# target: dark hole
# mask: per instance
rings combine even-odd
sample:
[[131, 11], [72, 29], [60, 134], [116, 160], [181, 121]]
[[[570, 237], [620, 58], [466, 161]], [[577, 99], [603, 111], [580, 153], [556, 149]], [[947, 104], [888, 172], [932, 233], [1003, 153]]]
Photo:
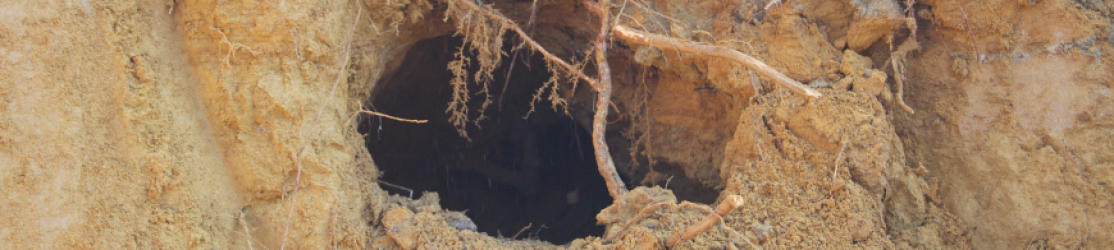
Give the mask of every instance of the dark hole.
[[[563, 244], [580, 237], [602, 235], [603, 227], [595, 225], [595, 214], [612, 202], [602, 178], [597, 172], [589, 133], [563, 112], [552, 110], [547, 100], [536, 104], [535, 112], [525, 119], [533, 94], [549, 76], [542, 59], [524, 52], [513, 63], [508, 55], [496, 73], [490, 88], [494, 101], [484, 114], [487, 118], [479, 123], [480, 127], [470, 125], [468, 130], [472, 143], [462, 138], [448, 121], [446, 110], [452, 94], [451, 75], [446, 66], [462, 42], [457, 37], [440, 37], [422, 41], [413, 46], [396, 72], [378, 84], [376, 94], [365, 108], [400, 117], [429, 120], [428, 124], [412, 124], [363, 115], [360, 130], [365, 136], [366, 144], [382, 174], [380, 180], [413, 189], [416, 196], [423, 191], [439, 192], [441, 205], [446, 209], [466, 212], [482, 232], [495, 236], [510, 237], [528, 224], [534, 225], [518, 238], [534, 237], [557, 244]], [[498, 103], [510, 63], [516, 64], [500, 108]], [[469, 116], [474, 119], [485, 96], [473, 95]], [[409, 195], [392, 187], [380, 186], [392, 193]], [[473, 94], [480, 92], [480, 87], [472, 82], [469, 92]]]

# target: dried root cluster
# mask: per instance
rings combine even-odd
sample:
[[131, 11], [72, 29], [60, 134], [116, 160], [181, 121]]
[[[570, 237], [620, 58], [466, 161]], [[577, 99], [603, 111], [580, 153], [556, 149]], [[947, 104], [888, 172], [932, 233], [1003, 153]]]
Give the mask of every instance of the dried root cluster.
[[[452, 99], [446, 112], [451, 114], [449, 121], [455, 126], [459, 134], [467, 139], [467, 127], [470, 122], [476, 125], [485, 118], [484, 112], [493, 102], [490, 86], [494, 77], [493, 72], [500, 64], [503, 56], [508, 56], [502, 49], [505, 32], [513, 32], [522, 39], [522, 44], [516, 45], [515, 49], [524, 49], [542, 54], [551, 76], [536, 93], [533, 100], [538, 101], [545, 97], [552, 105], [554, 109], [567, 107], [567, 101], [559, 95], [559, 81], [565, 79], [575, 86], [580, 80], [595, 85], [595, 80], [582, 73], [583, 64], [570, 64], [547, 51], [531, 38], [512, 20], [504, 16], [497, 10], [487, 5], [477, 5], [475, 1], [459, 0], [446, 0], [447, 7], [445, 20], [454, 20], [457, 25], [457, 33], [464, 36], [464, 43], [454, 55], [455, 59], [449, 63], [448, 67], [455, 77], [450, 83], [453, 87]], [[480, 89], [476, 95], [483, 95], [484, 100], [476, 111], [480, 113], [473, 118], [468, 105], [472, 100], [473, 93], [469, 91], [469, 83], [479, 85]], [[469, 73], [474, 65], [479, 66], [475, 73]]]

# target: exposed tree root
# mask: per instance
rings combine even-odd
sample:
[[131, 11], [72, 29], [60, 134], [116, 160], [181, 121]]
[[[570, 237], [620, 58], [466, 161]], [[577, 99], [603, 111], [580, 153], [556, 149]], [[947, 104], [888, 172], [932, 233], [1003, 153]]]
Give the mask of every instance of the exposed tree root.
[[[736, 61], [798, 94], [815, 98], [823, 95], [817, 91], [789, 78], [759, 60], [737, 51], [720, 47], [679, 40], [663, 36], [636, 31], [611, 22], [610, 0], [601, 0], [596, 3], [587, 0], [583, 1], [584, 5], [599, 17], [600, 25], [599, 32], [594, 45], [594, 56], [599, 75], [596, 80], [584, 74], [580, 67], [572, 65], [546, 51], [514, 22], [488, 6], [482, 6], [471, 0], [446, 0], [450, 6], [448, 16], [458, 20], [458, 30], [465, 31], [466, 36], [482, 36], [473, 40], [471, 47], [479, 53], [482, 72], [477, 74], [476, 79], [484, 85], [484, 93], [487, 93], [486, 81], [491, 77], [486, 77], [499, 59], [499, 53], [486, 47], [496, 46], [495, 41], [482, 40], [489, 36], [496, 37], [504, 30], [514, 31], [530, 49], [542, 53], [548, 64], [564, 70], [565, 75], [588, 82], [597, 92], [592, 132], [594, 149], [599, 172], [604, 177], [610, 194], [613, 198], [618, 199], [628, 191], [616, 170], [605, 139], [608, 112], [613, 88], [610, 68], [607, 61], [608, 36], [613, 35], [636, 44], [652, 46], [662, 49], [673, 48], [677, 53], [686, 52], [704, 56], [724, 58]], [[463, 70], [470, 61], [458, 52], [458, 59], [449, 65], [457, 77], [453, 82], [456, 93], [448, 111], [454, 113], [451, 121], [456, 125], [461, 135], [467, 137], [463, 129], [463, 121], [467, 120], [467, 109], [461, 105], [467, 102], [467, 93], [462, 76], [467, 75]], [[694, 231], [677, 237], [679, 239], [693, 236], [700, 231]], [[551, 97], [555, 105], [565, 101]], [[553, 78], [545, 84], [556, 84]], [[476, 12], [482, 16], [477, 19]], [[469, 30], [476, 34], [467, 34]]]
[[628, 191], [616, 170], [605, 139], [608, 111], [612, 90], [611, 74], [609, 65], [606, 58], [608, 33], [611, 26], [609, 8], [609, 0], [600, 0], [597, 8], [591, 8], [600, 18], [600, 29], [595, 44], [595, 59], [599, 74], [599, 81], [596, 86], [598, 92], [595, 107], [596, 108], [593, 120], [593, 129], [592, 133], [596, 159], [599, 172], [604, 177], [610, 195], [617, 200]]
[[[741, 197], [737, 195], [730, 195], [713, 211], [707, 207], [694, 204], [686, 201], [678, 204], [667, 202], [654, 203], [646, 206], [634, 217], [626, 222], [615, 234], [609, 236], [605, 236], [605, 241], [612, 241], [621, 237], [624, 232], [634, 223], [646, 217], [650, 212], [663, 207], [667, 207], [671, 209], [675, 209], [687, 207], [694, 207], [705, 211], [709, 213], [706, 217], [699, 222], [687, 227], [683, 231], [678, 231], [665, 240], [666, 247], [672, 248], [680, 243], [690, 239], [708, 230], [713, 226], [722, 222], [724, 216], [731, 211], [742, 206], [743, 202]], [[744, 236], [737, 231], [724, 224], [721, 228], [733, 235], [733, 240], [741, 240], [746, 243], [754, 249], [760, 249]]]
[[[550, 65], [564, 70], [565, 75], [588, 82], [597, 92], [592, 132], [594, 149], [599, 172], [605, 179], [610, 195], [616, 199], [627, 193], [627, 188], [617, 172], [605, 138], [607, 119], [613, 86], [607, 59], [608, 36], [613, 35], [637, 44], [653, 46], [663, 49], [673, 47], [679, 55], [682, 51], [700, 55], [730, 59], [739, 62], [798, 94], [813, 97], [823, 96], [819, 92], [791, 79], [758, 60], [737, 51], [720, 47], [678, 40], [660, 35], [642, 33], [611, 22], [610, 0], [601, 0], [596, 3], [587, 0], [583, 1], [584, 5], [600, 18], [600, 26], [598, 35], [594, 44], [594, 56], [599, 75], [596, 80], [584, 74], [581, 68], [568, 63], [545, 50], [514, 22], [488, 6], [477, 5], [475, 1], [463, 0], [447, 0], [450, 11], [449, 16], [459, 21], [458, 30], [477, 32], [466, 36], [480, 36], [470, 45], [480, 54], [481, 71], [475, 78], [484, 85], [484, 93], [487, 93], [486, 82], [491, 77], [483, 77], [498, 60], [499, 56], [487, 47], [496, 46], [484, 38], [488, 36], [496, 37], [504, 30], [514, 31], [529, 48], [542, 54]], [[470, 61], [458, 52], [458, 60], [449, 65], [457, 77], [453, 83], [456, 93], [448, 111], [454, 113], [451, 121], [456, 125], [461, 135], [467, 137], [463, 129], [463, 121], [467, 120], [467, 109], [461, 105], [467, 102], [467, 94], [462, 76], [468, 74], [462, 70]], [[550, 100], [556, 105], [565, 101], [551, 97]], [[545, 84], [556, 84], [552, 79]], [[481, 16], [477, 20], [476, 12]]]
[[914, 114], [915, 112], [911, 107], [906, 104], [903, 97], [904, 95], [904, 68], [905, 70], [904, 60], [907, 53], [919, 47], [918, 43], [915, 40], [915, 36], [911, 36], [907, 39], [899, 46], [898, 50], [892, 52], [890, 59], [894, 72], [894, 77], [897, 89], [896, 98], [899, 106], [910, 114]]
[[673, 49], [679, 52], [686, 52], [703, 56], [724, 58], [738, 62], [766, 77], [774, 80], [774, 82], [784, 87], [797, 94], [815, 98], [823, 95], [821, 93], [799, 82], [788, 77], [760, 61], [743, 53], [734, 50], [721, 47], [685, 41], [659, 35], [646, 33], [628, 28], [622, 25], [615, 25], [612, 30], [613, 35], [629, 42], [639, 45], [649, 46], [664, 50]]
[[699, 222], [689, 226], [682, 231], [678, 231], [668, 238], [665, 243], [668, 247], [672, 248], [681, 242], [688, 240], [706, 231], [716, 224], [722, 221], [724, 216], [734, 209], [742, 206], [743, 202], [741, 197], [737, 195], [730, 195], [719, 205], [713, 213], [711, 213]]
[[[610, 77], [610, 69], [606, 61], [606, 40], [610, 29], [609, 12], [603, 7], [597, 8], [588, 4], [601, 18], [601, 25], [595, 48], [596, 62], [599, 69], [599, 79], [593, 79], [584, 74], [581, 68], [570, 64], [550, 53], [538, 44], [513, 21], [488, 6], [481, 6], [470, 0], [448, 0], [450, 15], [458, 21], [458, 30], [468, 30], [470, 26], [479, 34], [465, 34], [473, 36], [498, 36], [498, 34], [490, 34], [492, 28], [498, 28], [500, 33], [504, 30], [510, 30], [516, 33], [529, 48], [542, 54], [553, 71], [555, 77], [559, 75], [553, 66], [563, 70], [562, 74], [588, 82], [598, 93], [595, 115], [593, 123], [593, 141], [599, 171], [605, 180], [611, 196], [617, 199], [627, 192], [626, 188], [615, 168], [605, 140], [606, 121], [612, 88]], [[457, 126], [459, 132], [467, 138], [463, 128], [463, 121], [467, 120], [467, 109], [461, 106], [467, 103], [467, 92], [456, 89], [454, 95], [454, 99], [447, 111], [453, 113], [453, 117], [449, 120]], [[461, 76], [466, 74], [463, 69], [470, 61], [458, 52], [458, 60], [449, 66], [457, 77], [453, 84], [455, 88], [462, 88], [464, 83]], [[479, 48], [481, 71], [491, 72], [489, 67], [493, 67], [498, 58], [489, 48]], [[551, 85], [556, 94], [556, 80], [552, 77], [534, 98], [536, 102], [543, 90]], [[474, 51], [479, 47], [499, 46], [487, 40], [472, 44]], [[477, 74], [477, 81], [486, 86], [486, 79], [481, 74]], [[553, 104], [564, 103], [563, 99], [551, 97]], [[608, 6], [606, 0], [600, 2], [598, 6]], [[481, 19], [475, 19], [474, 12], [482, 15]], [[498, 27], [488, 27], [497, 23]]]
[[913, 114], [916, 112], [904, 102], [904, 82], [905, 58], [908, 53], [919, 48], [919, 44], [916, 40], [917, 27], [912, 6], [915, 4], [915, 0], [908, 0], [904, 3], [908, 6], [905, 12], [907, 16], [905, 24], [910, 31], [910, 35], [899, 46], [897, 50], [893, 50], [893, 34], [889, 35], [888, 39], [891, 53], [890, 60], [894, 75], [895, 83], [897, 90], [897, 104], [908, 113]]

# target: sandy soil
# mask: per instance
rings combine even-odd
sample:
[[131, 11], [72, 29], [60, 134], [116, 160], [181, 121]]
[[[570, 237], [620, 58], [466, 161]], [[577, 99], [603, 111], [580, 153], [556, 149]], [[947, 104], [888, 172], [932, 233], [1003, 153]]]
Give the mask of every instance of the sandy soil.
[[[602, 233], [555, 244], [541, 240], [537, 226], [519, 234], [483, 228], [492, 216], [450, 207], [463, 202], [457, 193], [426, 192], [411, 198], [376, 182], [395, 173], [393, 154], [436, 159], [437, 164], [488, 162], [485, 151], [424, 153], [398, 145], [371, 145], [369, 118], [355, 114], [372, 102], [404, 102], [391, 112], [444, 122], [447, 99], [413, 99], [390, 95], [400, 89], [431, 89], [449, 82], [412, 83], [413, 77], [447, 73], [448, 65], [420, 60], [413, 48], [451, 55], [455, 48], [428, 43], [427, 39], [455, 35], [457, 19], [445, 18], [445, 1], [219, 1], [215, 0], [85, 1], [11, 1], [0, 2], [0, 207], [0, 249], [458, 249], [499, 248], [636, 249], [665, 248], [664, 239], [698, 221], [729, 195], [739, 195], [746, 205], [727, 214], [724, 223], [676, 247], [688, 249], [848, 249], [1101, 249], [1114, 243], [1114, 54], [1114, 1], [1064, 0], [915, 1], [865, 0], [786, 0], [766, 8], [768, 1], [614, 1], [622, 23], [644, 31], [731, 48], [754, 56], [794, 79], [820, 89], [823, 98], [799, 97], [734, 63], [612, 41], [610, 59], [616, 84], [608, 141], [632, 192], [608, 204], [592, 200], [604, 210], [567, 225], [598, 224]], [[537, 15], [531, 23], [531, 1], [486, 1], [520, 24], [530, 23], [535, 39], [559, 57], [581, 61], [598, 25], [580, 2], [538, 0]], [[511, 193], [558, 195], [588, 187], [567, 175], [550, 185], [499, 179], [482, 170], [466, 170], [486, 175], [488, 188], [506, 183]], [[568, 99], [568, 118], [587, 129], [594, 95], [589, 87], [563, 85], [557, 92]], [[479, 136], [539, 136], [490, 121], [470, 125], [481, 149], [499, 144]], [[546, 101], [529, 104], [528, 89], [508, 91], [510, 111], [550, 107]], [[396, 138], [440, 140], [455, 131], [388, 130]], [[916, 49], [898, 54], [904, 41], [917, 41]], [[639, 215], [647, 206], [685, 202], [693, 205], [657, 207]], [[897, 102], [903, 97], [915, 114], [903, 110]], [[552, 165], [590, 164], [571, 160]], [[519, 205], [539, 210], [550, 205]], [[507, 203], [502, 211], [521, 210]]]

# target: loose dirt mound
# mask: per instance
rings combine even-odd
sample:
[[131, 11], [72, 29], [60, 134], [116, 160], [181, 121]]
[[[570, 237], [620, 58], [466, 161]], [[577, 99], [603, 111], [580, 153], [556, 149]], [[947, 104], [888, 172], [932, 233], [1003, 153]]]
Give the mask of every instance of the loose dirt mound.
[[[822, 92], [820, 99], [795, 95], [737, 63], [613, 41], [608, 56], [616, 85], [606, 139], [631, 192], [613, 201], [574, 175], [571, 166], [590, 165], [574, 140], [591, 128], [595, 91], [582, 82], [574, 87], [564, 75], [537, 101], [526, 102], [550, 75], [518, 72], [554, 72], [536, 53], [512, 51], [521, 41], [498, 30], [457, 30], [459, 22], [485, 22], [478, 12], [444, 13], [455, 0], [422, 1], [76, 1], [50, 2], [17, 0], [0, 2], [0, 184], [0, 249], [73, 248], [108, 249], [295, 249], [665, 248], [665, 239], [709, 216], [709, 209], [734, 194], [745, 204], [723, 216], [724, 222], [676, 247], [690, 249], [914, 248], [933, 249], [1100, 248], [1114, 244], [1114, 73], [1114, 3], [1101, 1], [1035, 0], [947, 1], [846, 0], [720, 1], [613, 1], [612, 16], [631, 29], [741, 51]], [[498, 9], [560, 59], [582, 63], [599, 27], [584, 1], [467, 1]], [[459, 93], [438, 76], [450, 74], [447, 63], [457, 50], [453, 36], [492, 39], [487, 54], [505, 52], [486, 92], [470, 77]], [[451, 92], [477, 97], [455, 108], [471, 111], [466, 126], [449, 124]], [[391, 123], [357, 111], [377, 108], [392, 115], [432, 120], [429, 124]], [[552, 108], [543, 118], [514, 123], [524, 110]], [[394, 185], [384, 181], [411, 170], [408, 180], [420, 182], [428, 172], [429, 183]], [[408, 140], [410, 144], [376, 144], [381, 137]], [[454, 127], [473, 134], [475, 142], [456, 137]], [[485, 214], [485, 204], [499, 204], [498, 214]], [[479, 112], [489, 97], [502, 103]], [[455, 68], [473, 73], [481, 66]]]

